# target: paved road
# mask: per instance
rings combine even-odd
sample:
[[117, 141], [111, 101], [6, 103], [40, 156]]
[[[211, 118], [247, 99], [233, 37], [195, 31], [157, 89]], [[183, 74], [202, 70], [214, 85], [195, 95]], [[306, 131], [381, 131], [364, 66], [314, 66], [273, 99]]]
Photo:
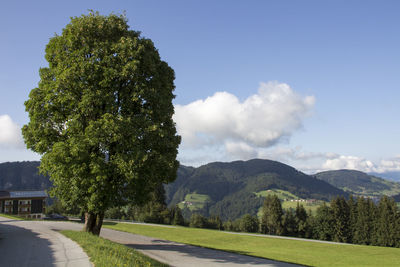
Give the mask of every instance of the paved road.
[[0, 266], [9, 267], [48, 267], [52, 266], [61, 267], [90, 267], [92, 266], [87, 255], [78, 244], [67, 238], [58, 232], [51, 230], [50, 225], [45, 222], [35, 221], [23, 221], [11, 220], [0, 216]]
[[[115, 242], [121, 243], [134, 248], [151, 257], [157, 260], [176, 267], [205, 266], [221, 267], [232, 266], [232, 267], [239, 266], [243, 267], [248, 266], [267, 267], [278, 266], [287, 267], [296, 265], [273, 261], [265, 259], [247, 256], [215, 250], [197, 247], [133, 234], [103, 228], [101, 231], [101, 236]], [[6, 224], [0, 221], [0, 236], [2, 236], [4, 231], [4, 224], [14, 227], [26, 227], [35, 233], [39, 229], [47, 229], [47, 231], [57, 233], [53, 230], [61, 230], [66, 229], [77, 230], [81, 230], [82, 225], [77, 223], [65, 222], [35, 221], [25, 221], [27, 222], [9, 220]], [[49, 244], [45, 244], [41, 255], [50, 254]], [[47, 263], [51, 262], [54, 258], [47, 256]], [[2, 251], [2, 242], [9, 237], [0, 241], [0, 251]], [[62, 266], [60, 265], [39, 265], [42, 266]], [[10, 252], [7, 257], [14, 258]], [[22, 266], [35, 266], [33, 265], [19, 265]], [[45, 243], [50, 241], [42, 241]], [[0, 266], [2, 266], [0, 258]], [[21, 252], [19, 255], [22, 256]]]

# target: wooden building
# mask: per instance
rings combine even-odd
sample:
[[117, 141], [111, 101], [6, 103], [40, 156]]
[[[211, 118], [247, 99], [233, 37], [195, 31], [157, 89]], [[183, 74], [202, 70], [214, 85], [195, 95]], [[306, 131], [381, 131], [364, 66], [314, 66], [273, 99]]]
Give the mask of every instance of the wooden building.
[[0, 213], [8, 214], [17, 215], [30, 218], [42, 218], [45, 213], [45, 206], [47, 195], [44, 191], [0, 191]]

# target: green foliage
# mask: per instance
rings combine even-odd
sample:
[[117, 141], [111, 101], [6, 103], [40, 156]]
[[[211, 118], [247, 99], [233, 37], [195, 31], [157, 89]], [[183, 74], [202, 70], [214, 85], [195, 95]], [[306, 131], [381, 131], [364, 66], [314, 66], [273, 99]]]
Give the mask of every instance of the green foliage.
[[374, 231], [374, 221], [376, 212], [376, 208], [374, 204], [371, 199], [366, 199], [363, 197], [358, 197], [356, 203], [356, 215], [355, 224], [353, 230], [353, 243], [368, 245], [372, 243], [372, 239]]
[[78, 215], [80, 214], [80, 212], [79, 208], [75, 207], [66, 207], [62, 205], [62, 202], [57, 199], [54, 199], [53, 203], [50, 205], [46, 207], [46, 214], [50, 214], [55, 213], [59, 214]]
[[182, 210], [185, 206], [186, 207], [193, 212], [196, 211], [200, 210], [206, 207], [210, 201], [210, 199], [208, 195], [202, 194], [193, 193], [191, 194], [187, 194], [185, 197], [184, 201], [178, 204], [178, 205]]
[[258, 197], [256, 194], [262, 196], [269, 190], [295, 196], [304, 199], [310, 198], [328, 201], [337, 195], [342, 195], [347, 196], [347, 193], [332, 186], [325, 182], [300, 172], [289, 166], [278, 162], [267, 160], [256, 159], [247, 161], [238, 161], [227, 163], [215, 162], [196, 168], [187, 167], [181, 166], [178, 172], [178, 176], [175, 182], [170, 184], [166, 185], [167, 199], [168, 206], [173, 206], [185, 200], [186, 195], [195, 193], [202, 195], [207, 195], [211, 199], [203, 208], [195, 211], [206, 216], [210, 214], [216, 214], [220, 216], [222, 220], [234, 220], [240, 218], [245, 214], [256, 215], [263, 203], [262, 197]]
[[203, 216], [201, 214], [195, 213], [191, 215], [190, 222], [190, 227], [201, 228], [205, 228], [207, 224], [207, 219]]
[[309, 227], [307, 219], [308, 219], [308, 215], [303, 205], [297, 203], [297, 206], [295, 212], [295, 223], [297, 227], [296, 228], [296, 233], [295, 231], [296, 236], [305, 238], [308, 231], [308, 227]]
[[123, 245], [115, 243], [103, 238], [95, 236], [89, 233], [64, 230], [60, 232], [79, 244], [88, 255], [96, 267], [106, 267], [113, 266], [117, 267], [134, 266], [138, 267], [145, 266], [169, 266], [148, 257], [133, 249]]
[[184, 218], [181, 210], [177, 205], [176, 207], [172, 209], [173, 216], [171, 224], [173, 225], [177, 225], [184, 226], [185, 224]]
[[284, 231], [282, 223], [282, 219], [283, 213], [280, 200], [276, 195], [269, 195], [264, 199], [263, 209], [263, 213], [261, 219], [261, 232], [266, 234], [279, 235], [283, 234]]
[[333, 231], [333, 241], [340, 242], [350, 242], [351, 233], [350, 224], [350, 209], [346, 201], [343, 197], [337, 197], [331, 201], [330, 207], [334, 224]]
[[359, 171], [353, 170], [337, 170], [333, 171], [328, 171], [319, 173], [315, 175], [317, 178], [327, 182], [338, 188], [345, 190], [358, 195], [371, 196], [375, 196], [390, 195], [400, 194], [400, 183], [391, 181], [367, 174]]
[[317, 210], [315, 215], [313, 227], [314, 231], [314, 238], [321, 240], [332, 240], [333, 235], [334, 221], [332, 211], [329, 206], [327, 206], [324, 202]]
[[279, 189], [267, 189], [269, 190], [265, 190], [255, 193], [258, 197], [265, 197], [268, 195], [276, 195], [280, 200], [284, 200], [299, 199], [297, 196], [287, 191]]
[[63, 29], [62, 34], [51, 38], [46, 48], [46, 59], [50, 66], [40, 69], [40, 85], [31, 91], [28, 99], [25, 103], [30, 119], [29, 123], [23, 127], [22, 132], [28, 148], [42, 155], [40, 168], [42, 173], [50, 176], [54, 187], [51, 191], [52, 195], [57, 197], [67, 206], [76, 206], [101, 218], [107, 208], [133, 203], [143, 203], [148, 200], [148, 195], [161, 183], [168, 183], [175, 179], [178, 166], [176, 158], [180, 138], [177, 134], [172, 117], [174, 110], [172, 102], [174, 86], [174, 72], [160, 57], [151, 40], [141, 37], [139, 32], [130, 30], [125, 17], [115, 15], [103, 16], [96, 13], [72, 18], [70, 23]]
[[380, 200], [376, 214], [376, 232], [375, 230], [376, 237], [375, 244], [377, 245], [394, 247], [395, 246], [400, 247], [400, 215], [396, 205], [393, 199], [389, 199], [389, 198], [385, 196]]
[[253, 233], [258, 232], [259, 228], [259, 222], [257, 217], [256, 216], [252, 216], [248, 214], [245, 214], [240, 220], [239, 228], [241, 232], [248, 232]]

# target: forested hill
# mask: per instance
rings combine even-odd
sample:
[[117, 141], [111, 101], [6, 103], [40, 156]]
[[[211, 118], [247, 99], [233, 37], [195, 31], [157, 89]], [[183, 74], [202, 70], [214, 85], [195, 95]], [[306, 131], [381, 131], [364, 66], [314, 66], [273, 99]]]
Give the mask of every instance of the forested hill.
[[0, 164], [0, 190], [43, 190], [47, 189], [52, 185], [48, 177], [43, 176], [38, 174], [38, 167], [41, 163], [38, 161], [26, 161], [24, 162], [8, 162]]
[[[238, 161], [227, 163], [215, 162], [197, 168], [181, 166], [178, 171], [178, 176], [176, 181], [165, 186], [167, 203], [173, 205], [181, 203], [189, 198], [191, 202], [199, 201], [196, 211], [208, 216], [213, 214], [218, 215], [225, 219], [233, 219], [238, 218], [247, 213], [255, 215], [258, 211], [263, 202], [263, 192], [272, 189], [286, 190], [299, 198], [328, 200], [338, 195], [348, 196], [347, 193], [321, 180], [298, 171], [292, 167], [275, 161], [255, 159], [247, 161]], [[38, 174], [39, 162], [13, 162], [0, 164], [0, 190], [40, 190], [47, 189], [52, 185], [48, 178]]]
[[333, 171], [329, 171], [318, 173], [314, 176], [331, 184], [332, 185], [350, 193], [353, 193], [357, 195], [376, 196], [380, 196], [385, 195], [392, 196], [400, 193], [400, 183], [391, 181], [384, 179], [358, 171], [354, 170], [337, 170]]
[[256, 159], [247, 161], [238, 161], [227, 163], [215, 162], [196, 168], [182, 166], [179, 170], [177, 180], [173, 183], [166, 186], [167, 204], [174, 205], [184, 201], [187, 196], [194, 193], [206, 196], [208, 200], [202, 212], [207, 215], [214, 214], [219, 215], [224, 219], [238, 218], [247, 213], [256, 214], [263, 201], [263, 199], [256, 194], [269, 189], [281, 189], [289, 192], [301, 198], [308, 199], [313, 199], [330, 200], [331, 198], [339, 195], [348, 196], [347, 193], [323, 181], [311, 176], [305, 174], [287, 165], [275, 161], [267, 160]]

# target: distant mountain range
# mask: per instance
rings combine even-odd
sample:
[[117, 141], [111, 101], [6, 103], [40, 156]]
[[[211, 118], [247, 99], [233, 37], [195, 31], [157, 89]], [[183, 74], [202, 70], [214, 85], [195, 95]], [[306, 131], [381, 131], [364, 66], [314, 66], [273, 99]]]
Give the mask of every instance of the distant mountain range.
[[[351, 194], [377, 196], [386, 194], [400, 199], [400, 184], [358, 171], [348, 170], [343, 170], [323, 172], [313, 175], [307, 175], [292, 167], [279, 162], [268, 160], [254, 159], [247, 161], [236, 161], [228, 163], [215, 162], [207, 164], [197, 168], [184, 166], [180, 166], [176, 181], [165, 186], [167, 203], [172, 206], [177, 204], [181, 206], [187, 202], [190, 206], [190, 201], [202, 201], [201, 205], [197, 205], [197, 211], [206, 215], [218, 215], [224, 220], [238, 218], [247, 213], [256, 214], [263, 202], [263, 196], [267, 190], [281, 189], [303, 199], [314, 199], [327, 201], [338, 195], [347, 197]], [[36, 162], [10, 162], [0, 164], [0, 190], [44, 190], [50, 187], [51, 183], [47, 177], [38, 174], [38, 167], [40, 163]]]
[[391, 181], [372, 175], [362, 172], [354, 170], [337, 170], [333, 171], [329, 171], [318, 173], [314, 176], [317, 178], [329, 183], [334, 186], [343, 190], [349, 193], [357, 195], [374, 196], [378, 196], [385, 195], [392, 196], [400, 193], [400, 183]]

